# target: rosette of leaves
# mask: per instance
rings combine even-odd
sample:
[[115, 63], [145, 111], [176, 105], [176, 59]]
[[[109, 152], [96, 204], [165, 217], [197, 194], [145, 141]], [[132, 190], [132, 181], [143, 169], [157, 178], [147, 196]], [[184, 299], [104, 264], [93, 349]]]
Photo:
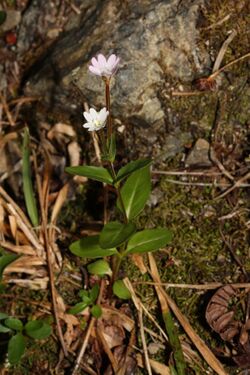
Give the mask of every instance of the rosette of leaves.
[[[103, 258], [109, 256], [115, 256], [118, 267], [112, 271], [116, 273], [112, 278], [115, 280], [117, 275], [120, 263], [124, 257], [134, 253], [140, 254], [155, 251], [165, 246], [171, 241], [171, 232], [165, 228], [146, 229], [138, 231], [136, 227], [135, 220], [144, 208], [151, 192], [151, 185], [150, 168], [151, 160], [147, 159], [142, 159], [133, 161], [124, 166], [116, 173], [113, 168], [109, 168], [89, 166], [67, 167], [66, 171], [71, 174], [84, 176], [100, 182], [108, 184], [114, 187], [117, 192], [117, 199], [116, 206], [120, 214], [118, 217], [123, 216], [123, 220], [112, 221], [106, 224], [99, 235], [86, 237], [74, 242], [70, 246], [70, 251], [74, 254], [83, 258]], [[91, 264], [92, 270], [100, 268], [95, 263]], [[111, 147], [112, 161], [114, 158], [114, 154], [115, 146]], [[120, 295], [128, 295], [127, 291], [124, 290]], [[115, 295], [118, 288], [113, 288]], [[97, 274], [99, 272], [90, 272]], [[109, 270], [105, 273], [108, 274]]]
[[34, 320], [28, 321], [25, 325], [21, 320], [14, 317], [9, 316], [4, 313], [0, 313], [0, 333], [7, 334], [9, 335], [8, 348], [8, 360], [11, 365], [17, 364], [23, 355], [25, 351], [27, 340], [31, 338], [32, 339], [41, 340], [45, 339], [49, 337], [52, 331], [51, 326], [46, 322], [42, 320]]

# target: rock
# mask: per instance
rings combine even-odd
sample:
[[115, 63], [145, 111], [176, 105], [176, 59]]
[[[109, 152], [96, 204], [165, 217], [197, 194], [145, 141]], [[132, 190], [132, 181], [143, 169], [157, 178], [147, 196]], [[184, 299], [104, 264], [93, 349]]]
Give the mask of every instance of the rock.
[[[20, 11], [12, 10], [6, 10], [6, 18], [4, 22], [0, 26], [0, 33], [5, 32], [6, 32], [13, 29], [20, 23], [21, 17], [21, 13]], [[1, 11], [1, 6], [0, 9]]]
[[203, 0], [187, 0], [183, 2], [176, 0], [141, 0], [136, 2], [132, 0], [110, 0], [104, 1], [94, 0], [89, 2], [82, 13], [80, 21], [77, 15], [75, 26], [71, 21], [69, 30], [65, 32], [54, 45], [45, 58], [32, 69], [32, 74], [28, 75], [26, 90], [27, 95], [37, 95], [43, 97], [45, 106], [65, 112], [71, 113], [75, 112], [75, 104], [80, 104], [84, 98], [89, 104], [99, 108], [104, 106], [104, 89], [102, 81], [88, 72], [88, 65], [92, 56], [100, 52], [107, 55], [115, 53], [121, 57], [121, 62], [118, 74], [113, 81], [112, 94], [112, 105], [113, 115], [133, 125], [145, 128], [155, 124], [159, 127], [163, 127], [165, 123], [165, 109], [159, 96], [166, 79], [176, 78], [182, 81], [192, 81], [203, 65], [207, 65], [209, 58], [205, 51], [198, 48], [197, 43], [199, 33], [196, 27], [199, 16], [199, 7], [203, 4]]
[[185, 164], [186, 167], [194, 166], [198, 167], [209, 167], [213, 164], [212, 163], [209, 157], [209, 150], [210, 146], [208, 142], [204, 139], [200, 138], [196, 142], [186, 159]]

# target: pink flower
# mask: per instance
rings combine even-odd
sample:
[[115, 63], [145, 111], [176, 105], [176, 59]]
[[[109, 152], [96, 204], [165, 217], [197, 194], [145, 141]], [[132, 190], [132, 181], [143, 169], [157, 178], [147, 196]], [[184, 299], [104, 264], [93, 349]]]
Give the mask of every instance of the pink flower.
[[89, 66], [89, 68], [90, 72], [94, 74], [99, 76], [103, 76], [108, 78], [115, 74], [117, 70], [119, 61], [121, 59], [114, 54], [110, 55], [108, 59], [106, 59], [104, 55], [100, 54], [99, 54], [96, 59], [94, 56], [91, 60], [92, 65]]

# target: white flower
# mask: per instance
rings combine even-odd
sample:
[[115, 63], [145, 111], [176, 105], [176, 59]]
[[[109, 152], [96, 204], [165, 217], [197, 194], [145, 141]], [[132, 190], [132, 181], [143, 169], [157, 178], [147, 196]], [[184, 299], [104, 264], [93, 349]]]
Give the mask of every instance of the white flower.
[[96, 57], [98, 58], [93, 57], [91, 60], [92, 65], [89, 66], [89, 70], [94, 74], [100, 76], [106, 77], [108, 78], [115, 74], [117, 70], [118, 64], [120, 60], [121, 59], [114, 54], [112, 54], [107, 60], [104, 55], [100, 54]]
[[90, 108], [89, 112], [84, 112], [83, 114], [85, 118], [87, 121], [83, 126], [83, 127], [88, 129], [88, 131], [97, 131], [105, 127], [106, 121], [109, 114], [109, 113], [104, 106], [99, 112], [92, 108]]

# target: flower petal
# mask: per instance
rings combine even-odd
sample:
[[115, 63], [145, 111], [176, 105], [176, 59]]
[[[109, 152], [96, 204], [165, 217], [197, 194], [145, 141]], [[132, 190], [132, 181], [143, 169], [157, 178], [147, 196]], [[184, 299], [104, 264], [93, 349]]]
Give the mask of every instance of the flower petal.
[[96, 110], [94, 108], [90, 108], [89, 112], [91, 117], [91, 121], [93, 121], [97, 119], [98, 118], [98, 114]]
[[106, 58], [103, 56], [105, 55], [99, 54], [97, 58], [99, 64], [99, 68], [105, 68], [106, 66], [106, 62], [107, 64]]
[[99, 65], [97, 60], [94, 56], [91, 60], [92, 65], [97, 68], [99, 67]]
[[99, 113], [99, 119], [101, 122], [105, 122], [107, 118], [109, 113], [106, 109], [105, 106]]
[[83, 114], [85, 118], [87, 121], [87, 122], [91, 122], [92, 120], [92, 118], [90, 114], [91, 113], [85, 112]]
[[89, 67], [90, 72], [96, 75], [101, 76], [102, 74], [99, 68], [95, 67], [91, 65]]
[[116, 60], [116, 56], [117, 55], [114, 54], [110, 55], [110, 56], [107, 61], [108, 66], [110, 67], [111, 65], [111, 68], [114, 64]]

